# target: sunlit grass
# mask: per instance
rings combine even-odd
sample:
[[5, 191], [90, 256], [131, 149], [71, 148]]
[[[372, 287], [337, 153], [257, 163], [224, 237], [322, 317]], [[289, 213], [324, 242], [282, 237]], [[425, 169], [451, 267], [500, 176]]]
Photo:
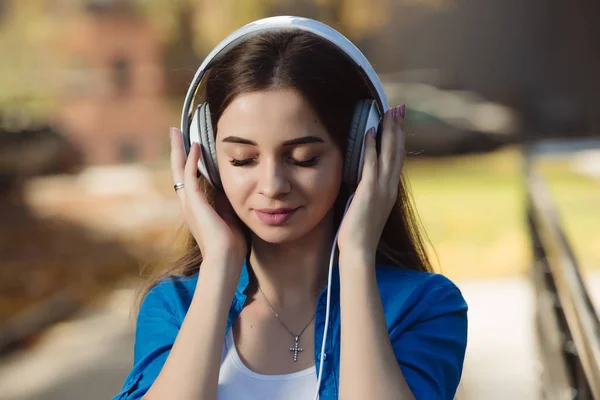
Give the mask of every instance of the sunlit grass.
[[438, 270], [453, 278], [482, 277], [519, 274], [525, 271], [529, 257], [523, 210], [523, 191], [520, 178], [520, 154], [514, 150], [505, 150], [491, 154], [435, 159], [416, 159], [408, 162], [406, 168], [419, 214], [437, 255], [431, 254]]
[[[415, 159], [408, 162], [406, 168], [421, 219], [438, 256], [432, 253], [432, 259], [438, 270], [453, 278], [468, 278], [508, 276], [525, 273], [531, 260], [524, 210], [524, 189], [521, 171], [521, 155], [517, 149], [509, 148], [490, 154], [439, 159]], [[600, 222], [600, 183], [572, 172], [568, 162], [540, 162], [540, 170], [548, 182], [575, 252], [582, 266], [589, 268], [600, 268], [600, 229], [596, 228]]]

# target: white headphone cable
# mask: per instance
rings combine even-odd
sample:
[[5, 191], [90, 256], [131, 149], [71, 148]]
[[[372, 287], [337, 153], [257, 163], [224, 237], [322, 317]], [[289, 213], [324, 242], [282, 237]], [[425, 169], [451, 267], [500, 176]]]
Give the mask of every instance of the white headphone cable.
[[[328, 277], [327, 296], [327, 301], [325, 319], [324, 335], [323, 337], [321, 349], [319, 370], [314, 400], [319, 400], [319, 393], [320, 385], [323, 369], [324, 360], [325, 356], [325, 349], [328, 330], [329, 323], [330, 303], [331, 283], [333, 262], [334, 260], [338, 237], [341, 224], [340, 224], [335, 235], [331, 253], [330, 258]], [[344, 214], [345, 215], [348, 209], [352, 199], [354, 196], [354, 192], [349, 198], [347, 202], [345, 207]]]

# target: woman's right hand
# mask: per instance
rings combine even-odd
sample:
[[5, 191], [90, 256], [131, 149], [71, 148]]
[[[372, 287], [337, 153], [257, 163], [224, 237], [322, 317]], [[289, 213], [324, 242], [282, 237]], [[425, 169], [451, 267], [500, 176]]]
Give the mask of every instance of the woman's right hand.
[[200, 187], [197, 177], [197, 168], [199, 157], [203, 157], [198, 144], [193, 143], [186, 161], [181, 130], [172, 127], [170, 131], [171, 151], [171, 169], [174, 183], [184, 182], [185, 187], [176, 191], [179, 198], [184, 219], [199, 247], [204, 259], [224, 259], [241, 265], [246, 255], [247, 249], [247, 243], [242, 230], [241, 224], [223, 191], [217, 191], [217, 196], [215, 200], [215, 209], [210, 205]]

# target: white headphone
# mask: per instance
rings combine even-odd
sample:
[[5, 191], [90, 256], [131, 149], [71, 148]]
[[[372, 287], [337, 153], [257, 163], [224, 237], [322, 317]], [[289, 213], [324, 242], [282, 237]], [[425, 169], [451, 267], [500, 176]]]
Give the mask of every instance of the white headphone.
[[[291, 16], [280, 16], [262, 19], [246, 25], [229, 35], [210, 52], [198, 69], [186, 95], [181, 118], [181, 129], [185, 151], [187, 156], [193, 142], [200, 144], [202, 155], [198, 162], [198, 170], [214, 188], [221, 188], [217, 164], [214, 133], [208, 103], [200, 104], [192, 114], [192, 105], [202, 78], [207, 70], [232, 48], [253, 36], [262, 32], [295, 29], [312, 33], [334, 45], [351, 60], [370, 87], [375, 99], [362, 99], [355, 105], [344, 162], [343, 179], [351, 187], [355, 187], [360, 180], [364, 158], [364, 138], [371, 127], [375, 127], [380, 131], [383, 114], [389, 108], [387, 99], [381, 83], [371, 64], [355, 45], [340, 33], [327, 25], [311, 19]], [[327, 304], [324, 330], [315, 398], [318, 399], [329, 322], [331, 277], [339, 229], [335, 236], [330, 258], [327, 292]], [[345, 214], [354, 195], [353, 193], [348, 200], [344, 213]]]

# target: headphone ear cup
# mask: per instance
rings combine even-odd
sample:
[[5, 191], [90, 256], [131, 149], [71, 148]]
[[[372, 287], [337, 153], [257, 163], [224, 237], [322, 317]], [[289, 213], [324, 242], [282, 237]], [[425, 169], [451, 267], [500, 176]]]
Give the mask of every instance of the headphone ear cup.
[[202, 156], [198, 161], [198, 170], [214, 188], [220, 188], [221, 184], [217, 165], [216, 150], [210, 112], [208, 103], [202, 103], [197, 108], [194, 114], [190, 128], [190, 143], [197, 142], [200, 146], [202, 152]]
[[203, 142], [207, 143], [207, 147], [209, 155], [206, 162], [208, 171], [210, 175], [214, 187], [221, 189], [221, 183], [218, 169], [215, 136], [213, 129], [211, 115], [208, 102], [201, 104], [202, 109], [200, 115], [201, 119], [200, 132]]
[[364, 158], [364, 146], [365, 136], [371, 127], [376, 127], [378, 130], [381, 118], [378, 110], [376, 101], [371, 99], [363, 99], [358, 101], [355, 106], [350, 126], [350, 131], [348, 136], [346, 153], [344, 161], [343, 179], [352, 191], [356, 188], [362, 174]]

